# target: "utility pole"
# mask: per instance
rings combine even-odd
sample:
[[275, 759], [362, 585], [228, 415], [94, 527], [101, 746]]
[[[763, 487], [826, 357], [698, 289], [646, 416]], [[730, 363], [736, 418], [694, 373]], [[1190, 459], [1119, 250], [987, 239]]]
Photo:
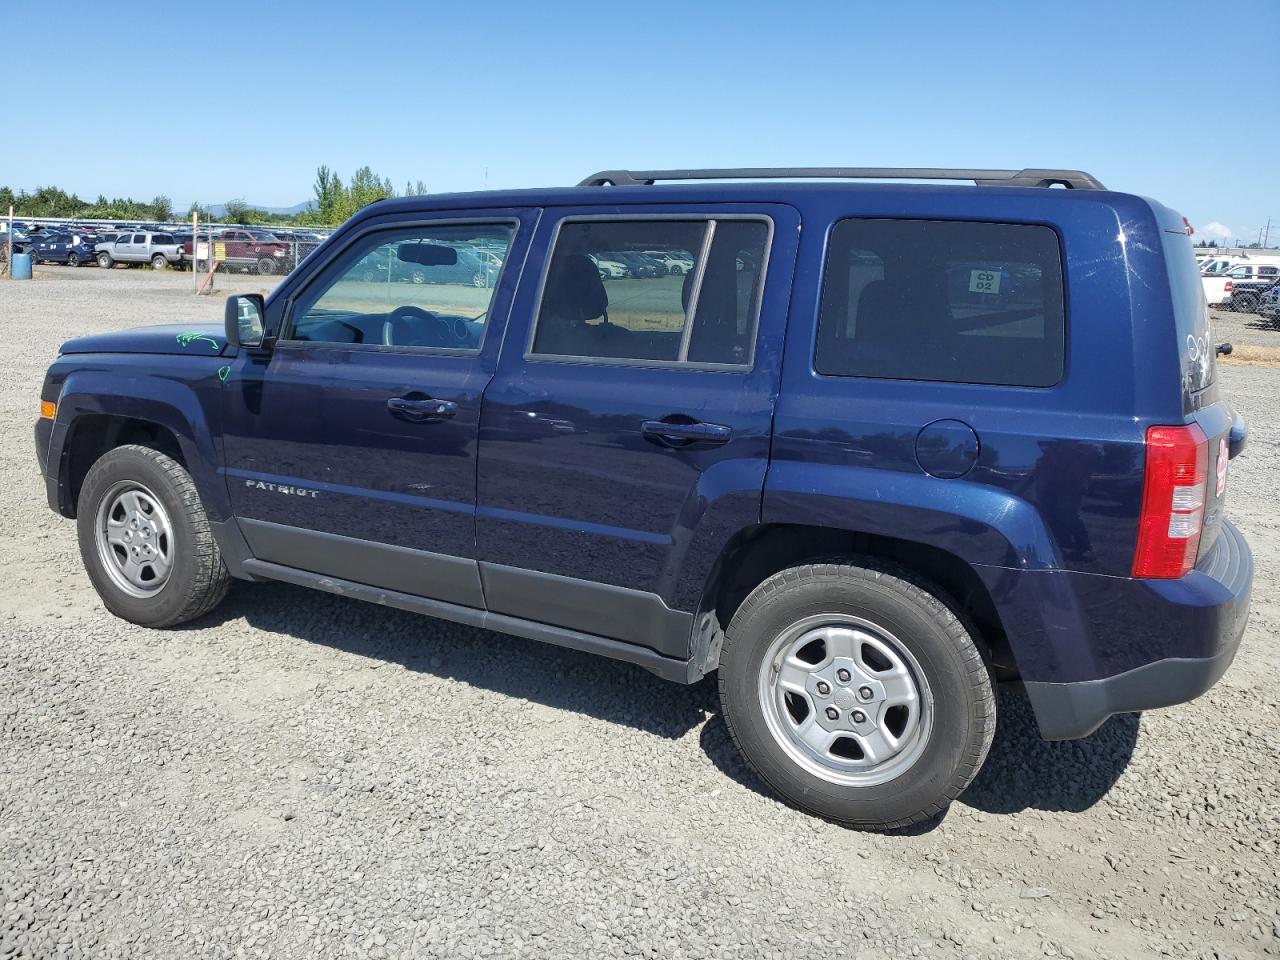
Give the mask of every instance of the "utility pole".
[[1266, 249], [1269, 245], [1269, 234], [1271, 222], [1271, 218], [1269, 216], [1265, 228], [1265, 234], [1261, 245]]

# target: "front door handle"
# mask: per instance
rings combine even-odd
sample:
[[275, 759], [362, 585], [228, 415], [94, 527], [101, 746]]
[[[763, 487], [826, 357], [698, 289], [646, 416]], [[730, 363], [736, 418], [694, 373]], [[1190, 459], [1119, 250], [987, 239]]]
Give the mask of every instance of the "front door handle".
[[455, 402], [430, 398], [394, 397], [387, 400], [387, 408], [390, 413], [400, 419], [416, 423], [435, 422], [453, 417], [457, 412], [458, 406]]
[[731, 438], [732, 428], [726, 425], [694, 421], [646, 420], [641, 425], [642, 435], [668, 446], [679, 447], [697, 443], [716, 445], [724, 444]]

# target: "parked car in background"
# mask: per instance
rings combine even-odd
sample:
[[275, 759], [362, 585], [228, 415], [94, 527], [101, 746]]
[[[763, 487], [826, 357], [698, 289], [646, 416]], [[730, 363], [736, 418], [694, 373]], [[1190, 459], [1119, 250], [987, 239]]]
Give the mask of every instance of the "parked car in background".
[[95, 259], [95, 246], [89, 242], [88, 237], [75, 233], [61, 233], [42, 237], [32, 243], [30, 250], [34, 263], [45, 262], [55, 262], [75, 267], [85, 263], [93, 263]]
[[692, 256], [680, 251], [660, 251], [650, 250], [643, 253], [654, 259], [671, 275], [682, 275], [690, 271], [693, 266]]
[[16, 225], [11, 235], [8, 230], [0, 230], [0, 261], [7, 259], [11, 246], [13, 254], [29, 253], [32, 240], [28, 235]]
[[1225, 273], [1240, 260], [1233, 256], [1216, 256], [1203, 259], [1200, 264], [1202, 275], [1209, 276]]
[[631, 278], [640, 279], [655, 278], [666, 274], [666, 269], [652, 259], [632, 251], [611, 251], [604, 255], [609, 258], [625, 265]]
[[150, 263], [155, 269], [165, 269], [174, 264], [180, 265], [184, 258], [183, 249], [172, 234], [140, 231], [122, 234], [113, 241], [102, 242], [96, 245], [95, 254], [99, 266], [107, 270], [118, 263], [133, 265]]
[[1224, 273], [1201, 277], [1207, 303], [1213, 306], [1223, 306], [1244, 312], [1253, 312], [1257, 305], [1257, 294], [1270, 283], [1280, 278], [1280, 258], [1252, 257], [1237, 263]]
[[1280, 281], [1271, 285], [1259, 294], [1258, 314], [1268, 321], [1273, 328], [1280, 329]]
[[[214, 245], [222, 244], [225, 255], [221, 261], [225, 267], [232, 269], [242, 269], [266, 275], [288, 272], [293, 267], [291, 245], [266, 231], [238, 228], [225, 230], [215, 233], [213, 240]], [[194, 241], [188, 239], [181, 247], [185, 257], [194, 261]]]
[[603, 254], [589, 254], [588, 258], [597, 268], [601, 279], [622, 279], [630, 276], [629, 268], [623, 263], [609, 258]]

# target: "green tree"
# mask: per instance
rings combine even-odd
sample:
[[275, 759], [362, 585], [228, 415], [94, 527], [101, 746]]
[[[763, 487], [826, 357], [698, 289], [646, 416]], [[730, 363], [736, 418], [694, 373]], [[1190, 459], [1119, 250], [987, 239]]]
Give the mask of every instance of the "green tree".
[[155, 196], [149, 205], [148, 214], [151, 219], [162, 222], [171, 220], [173, 216], [172, 203], [169, 197], [160, 194]]
[[224, 205], [223, 219], [228, 222], [244, 225], [249, 225], [251, 221], [250, 217], [251, 209], [243, 199], [238, 198], [227, 201]]

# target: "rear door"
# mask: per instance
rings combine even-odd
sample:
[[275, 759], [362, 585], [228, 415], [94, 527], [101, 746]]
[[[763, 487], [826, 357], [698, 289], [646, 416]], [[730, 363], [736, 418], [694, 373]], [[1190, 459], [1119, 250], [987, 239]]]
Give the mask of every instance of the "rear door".
[[[480, 437], [477, 543], [488, 609], [646, 647], [671, 657], [687, 657], [690, 624], [707, 571], [730, 535], [758, 521], [785, 320], [799, 227], [798, 213], [788, 206], [735, 204], [730, 207], [656, 207], [601, 216], [597, 207], [545, 213], [529, 260], [542, 266], [526, 272], [495, 376], [485, 395]], [[676, 249], [698, 266], [687, 276], [606, 279], [605, 253]]]

